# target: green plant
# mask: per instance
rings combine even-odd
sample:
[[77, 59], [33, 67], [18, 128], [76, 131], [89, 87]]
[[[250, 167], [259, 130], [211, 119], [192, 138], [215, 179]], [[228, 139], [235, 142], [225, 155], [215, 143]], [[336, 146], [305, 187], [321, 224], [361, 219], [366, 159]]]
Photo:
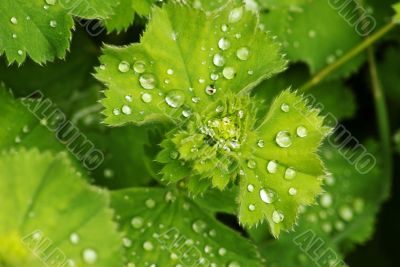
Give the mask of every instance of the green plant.
[[[0, 266], [128, 266], [346, 266], [346, 256], [372, 237], [382, 203], [389, 199], [394, 172], [392, 139], [398, 149], [399, 137], [390, 128], [399, 126], [388, 120], [399, 115], [398, 70], [400, 3], [381, 4], [371, 0], [340, 5], [339, 1], [215, 0], [185, 0], [153, 1], [122, 0], [114, 3], [100, 0], [37, 0], [30, 2], [6, 0], [0, 8], [0, 53], [4, 53], [0, 67], [0, 171]], [[364, 103], [370, 94], [354, 95], [354, 88], [371, 87], [380, 141], [373, 140], [373, 131], [360, 124], [367, 115], [355, 114], [357, 109], [371, 111]]]

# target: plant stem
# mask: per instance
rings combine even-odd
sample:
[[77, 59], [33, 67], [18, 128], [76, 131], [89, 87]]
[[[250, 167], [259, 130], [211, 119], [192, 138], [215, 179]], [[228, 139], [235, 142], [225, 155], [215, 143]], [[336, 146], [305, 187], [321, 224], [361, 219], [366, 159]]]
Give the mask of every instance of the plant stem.
[[324, 78], [337, 69], [345, 63], [350, 60], [370, 46], [391, 30], [397, 25], [392, 21], [370, 36], [364, 39], [365, 40], [344, 55], [334, 63], [326, 67], [319, 72], [310, 80], [302, 86], [299, 90], [300, 92], [304, 92], [321, 82]]
[[384, 169], [384, 173], [385, 177], [390, 178], [392, 177], [392, 158], [391, 135], [390, 126], [387, 108], [385, 97], [378, 74], [376, 64], [373, 48], [372, 47], [368, 49], [368, 53], [369, 69], [371, 77], [371, 87], [374, 99], [375, 109], [376, 115], [382, 147]]

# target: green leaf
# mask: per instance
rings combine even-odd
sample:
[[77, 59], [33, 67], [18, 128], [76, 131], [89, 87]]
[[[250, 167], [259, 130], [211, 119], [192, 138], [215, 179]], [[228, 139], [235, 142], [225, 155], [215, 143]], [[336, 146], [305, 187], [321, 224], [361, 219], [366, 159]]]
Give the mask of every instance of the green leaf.
[[[106, 123], [113, 125], [119, 125], [129, 122], [139, 124], [156, 120], [183, 120], [182, 111], [188, 113], [203, 110], [214, 98], [205, 91], [210, 85], [217, 90], [214, 97], [219, 97], [229, 91], [237, 92], [250, 90], [263, 79], [282, 70], [285, 64], [278, 52], [278, 45], [273, 42], [268, 35], [258, 28], [258, 22], [252, 13], [241, 7], [229, 2], [217, 12], [206, 13], [189, 7], [185, 5], [167, 4], [162, 8], [156, 7], [153, 11], [152, 18], [142, 38], [141, 43], [122, 48], [108, 46], [104, 50], [104, 54], [101, 58], [102, 65], [97, 70], [96, 77], [108, 85], [109, 89], [105, 93], [106, 97], [102, 102], [105, 107]], [[196, 32], [196, 38], [191, 38], [193, 32]], [[242, 59], [237, 58], [237, 52]], [[217, 47], [219, 42], [222, 49]]]
[[56, 58], [65, 58], [65, 54], [69, 47], [69, 42], [71, 38], [71, 31], [74, 25], [72, 15], [78, 16], [89, 19], [96, 18], [105, 18], [112, 13], [112, 7], [115, 1], [89, 0], [84, 1], [78, 0], [72, 0], [68, 1], [64, 0], [57, 1], [53, 0], [41, 0], [23, 1], [3, 0], [0, 15], [0, 22], [2, 26], [0, 30], [0, 55], [4, 53], [9, 63], [17, 62], [20, 65], [28, 56], [35, 62], [41, 64], [48, 61], [52, 61]]
[[213, 263], [219, 266], [263, 266], [255, 248], [250, 242], [206, 213], [198, 206], [190, 200], [174, 190], [170, 191], [166, 189], [152, 188], [139, 188], [112, 192], [112, 205], [116, 211], [116, 215], [121, 231], [125, 234], [124, 242], [126, 249], [127, 264], [142, 264], [146, 262], [150, 265], [155, 264], [159, 266], [176, 266], [180, 264], [186, 266], [208, 266]]
[[45, 265], [52, 266], [60, 266], [74, 263], [78, 266], [122, 266], [122, 243], [112, 219], [112, 213], [108, 206], [108, 195], [104, 192], [89, 186], [82, 180], [71, 166], [65, 154], [53, 155], [49, 153], [40, 153], [36, 150], [20, 150], [9, 152], [3, 152], [0, 156], [0, 192], [2, 207], [0, 211], [0, 262], [6, 266], [28, 266], [37, 267]]
[[240, 179], [240, 187], [239, 200], [240, 204], [239, 219], [242, 224], [251, 226], [267, 220], [274, 236], [278, 236], [281, 229], [286, 230], [291, 229], [297, 218], [298, 209], [300, 205], [309, 205], [314, 203], [314, 198], [321, 190], [321, 176], [325, 174], [321, 161], [316, 153], [321, 142], [331, 130], [323, 125], [323, 117], [318, 116], [320, 110], [308, 108], [302, 99], [289, 91], [283, 91], [274, 101], [267, 115], [261, 124], [256, 130], [258, 139], [253, 140], [253, 156], [247, 163], [247, 168]]
[[[309, 65], [312, 75], [326, 66], [334, 62], [341, 56], [362, 41], [362, 37], [356, 32], [355, 27], [350, 26], [347, 21], [354, 22], [354, 18], [351, 12], [347, 16], [347, 11], [355, 8], [355, 1], [347, 4], [345, 12], [347, 17], [343, 17], [339, 11], [332, 7], [329, 1], [325, 1], [313, 0], [309, 1], [299, 0], [289, 1], [271, 0], [258, 0], [266, 10], [261, 13], [261, 20], [265, 27], [278, 36], [278, 40], [283, 43], [283, 50], [288, 54], [288, 58], [292, 61], [300, 61], [305, 62]], [[365, 59], [365, 55], [361, 54], [354, 59], [348, 62], [336, 72], [330, 77], [347, 76], [359, 68]]]
[[[369, 173], [361, 174], [344, 156], [355, 159], [366, 151], [362, 148], [335, 150], [337, 148], [325, 146], [321, 152], [327, 166], [332, 173], [325, 178], [325, 192], [317, 199], [320, 205], [311, 207], [303, 208], [299, 223], [294, 232], [281, 236], [280, 241], [274, 241], [262, 247], [263, 254], [269, 261], [277, 266], [314, 266], [313, 261], [320, 266], [327, 266], [327, 261], [331, 260], [341, 262], [338, 266], [343, 266], [343, 256], [356, 244], [362, 244], [370, 238], [373, 233], [375, 218], [383, 201], [387, 198], [390, 190], [390, 177], [382, 177], [381, 166], [379, 162]], [[372, 153], [375, 159], [379, 159], [378, 148], [376, 144], [370, 142], [366, 147], [368, 152]]]
[[400, 23], [400, 3], [398, 3], [393, 6], [395, 10], [396, 13], [394, 17], [394, 21], [398, 23]]

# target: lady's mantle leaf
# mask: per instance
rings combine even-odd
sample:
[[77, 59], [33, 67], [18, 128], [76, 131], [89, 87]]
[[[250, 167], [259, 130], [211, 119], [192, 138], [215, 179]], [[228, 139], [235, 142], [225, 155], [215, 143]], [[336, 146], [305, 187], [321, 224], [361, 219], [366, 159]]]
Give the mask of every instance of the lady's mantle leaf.
[[[355, 244], [361, 244], [370, 238], [373, 232], [375, 217], [382, 203], [387, 197], [390, 190], [390, 177], [383, 177], [378, 164], [368, 174], [360, 174], [355, 167], [348, 162], [343, 156], [354, 159], [361, 156], [366, 152], [362, 148], [353, 150], [345, 149], [339, 151], [332, 147], [323, 147], [322, 154], [327, 166], [332, 173], [325, 178], [325, 192], [318, 198], [319, 206], [303, 208], [296, 231], [287, 235], [283, 235], [278, 242], [271, 242], [262, 249], [265, 257], [277, 266], [314, 266], [312, 262], [316, 262], [318, 266], [344, 266], [342, 255]], [[376, 144], [370, 142], [367, 146], [367, 151], [372, 152], [377, 159], [379, 154], [374, 153], [378, 148]], [[327, 261], [332, 261], [333, 265], [329, 265]]]
[[116, 211], [120, 229], [125, 234], [124, 243], [126, 248], [127, 266], [141, 266], [147, 262], [149, 266], [153, 264], [160, 266], [263, 266], [255, 247], [237, 233], [220, 223], [205, 212], [198, 206], [190, 200], [176, 192], [163, 189], [151, 188], [153, 189], [129, 189], [113, 192], [112, 197], [112, 205]]
[[229, 1], [225, 6], [216, 12], [206, 13], [185, 5], [167, 4], [162, 8], [155, 7], [148, 27], [142, 38], [141, 43], [122, 48], [106, 47], [96, 77], [108, 85], [105, 98], [102, 102], [105, 107], [106, 123], [113, 125], [119, 125], [130, 122], [139, 124], [153, 120], [163, 120], [167, 119], [182, 120], [190, 114], [200, 111], [215, 99], [229, 92], [238, 92], [251, 89], [263, 79], [282, 70], [286, 64], [278, 53], [279, 48], [266, 33], [259, 29], [257, 17], [240, 5], [236, 5]]
[[28, 1], [20, 0], [2, 0], [1, 4], [0, 21], [1, 26], [0, 31], [0, 54], [5, 54], [9, 63], [16, 62], [20, 64], [25, 60], [28, 55], [37, 63], [43, 63], [47, 61], [52, 61], [56, 58], [65, 58], [65, 52], [69, 49], [69, 42], [71, 38], [71, 30], [73, 27], [73, 19], [71, 15], [80, 16], [86, 18], [104, 18], [112, 12], [113, 1], [89, 0], [82, 1], [78, 0], [66, 1], [68, 0], [32, 0]]
[[122, 266], [121, 240], [112, 221], [112, 212], [107, 208], [108, 202], [108, 195], [85, 184], [72, 167], [64, 154], [54, 156], [48, 153], [41, 154], [36, 150], [20, 150], [9, 152], [3, 152], [0, 156], [0, 196], [1, 200], [0, 219], [0, 262], [6, 266], [29, 266], [36, 267], [45, 265], [50, 266]]

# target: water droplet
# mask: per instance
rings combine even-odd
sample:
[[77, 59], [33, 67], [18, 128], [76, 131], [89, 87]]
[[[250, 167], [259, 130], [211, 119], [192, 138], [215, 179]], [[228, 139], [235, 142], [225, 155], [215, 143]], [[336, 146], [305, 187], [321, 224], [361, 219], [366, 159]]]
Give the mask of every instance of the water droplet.
[[321, 206], [322, 206], [326, 208], [331, 206], [332, 202], [333, 202], [332, 197], [329, 193], [326, 193], [321, 196], [320, 201]]
[[310, 38], [314, 38], [316, 36], [316, 32], [314, 30], [310, 30], [308, 33], [308, 34]]
[[142, 228], [142, 227], [144, 223], [144, 221], [142, 217], [135, 217], [131, 220], [131, 224], [134, 229], [138, 229]]
[[229, 17], [228, 19], [230, 23], [234, 23], [240, 21], [243, 15], [243, 7], [239, 7], [234, 9], [230, 12]]
[[225, 24], [223, 24], [222, 26], [221, 24], [221, 29], [223, 32], [227, 32], [228, 28], [229, 27]]
[[55, 5], [57, 1], [58, 0], [46, 0], [45, 2], [49, 5]]
[[234, 78], [236, 73], [235, 69], [232, 67], [225, 67], [223, 70], [223, 76], [227, 79], [229, 80]]
[[340, 207], [339, 212], [340, 217], [345, 221], [351, 221], [353, 218], [353, 213], [352, 209], [348, 206], [347, 205], [345, 206]]
[[280, 131], [276, 136], [276, 142], [280, 147], [285, 148], [290, 147], [292, 144], [291, 136], [289, 132], [285, 131]]
[[254, 190], [254, 185], [250, 184], [248, 184], [247, 188], [248, 192], [253, 192]]
[[253, 160], [248, 160], [247, 163], [248, 168], [253, 169], [256, 167], [256, 162]]
[[213, 58], [213, 62], [215, 66], [221, 67], [224, 66], [225, 62], [225, 60], [222, 55], [218, 54], [215, 54]]
[[12, 24], [17, 24], [18, 22], [18, 21], [16, 17], [12, 17], [10, 20]]
[[200, 102], [200, 98], [198, 97], [193, 97], [192, 100], [193, 103], [197, 103]]
[[128, 72], [130, 68], [130, 64], [126, 61], [121, 61], [118, 66], [119, 71], [123, 73], [124, 73]]
[[290, 180], [294, 179], [296, 175], [296, 171], [292, 168], [291, 169], [290, 167], [286, 169], [284, 177], [286, 180]]
[[276, 198], [276, 194], [273, 190], [269, 189], [261, 189], [259, 193], [260, 197], [262, 201], [268, 204], [275, 202]]
[[230, 41], [225, 38], [221, 38], [218, 43], [218, 47], [222, 50], [225, 50], [229, 49], [231, 45]]
[[186, 118], [189, 118], [191, 115], [192, 114], [190, 110], [183, 110], [182, 112], [182, 116]]
[[218, 251], [218, 253], [220, 256], [224, 256], [226, 253], [227, 252], [225, 248], [221, 247]]
[[148, 241], [147, 241], [143, 243], [143, 246], [144, 250], [148, 251], [152, 251], [154, 248], [154, 246], [152, 242]]
[[323, 223], [322, 226], [323, 231], [327, 233], [330, 233], [332, 230], [332, 225], [329, 223]]
[[293, 196], [297, 195], [297, 189], [293, 187], [290, 187], [288, 191], [289, 195]]
[[229, 263], [228, 266], [229, 267], [241, 267], [239, 263], [235, 261], [233, 261]]
[[205, 90], [206, 94], [210, 95], [214, 95], [215, 94], [217, 90], [213, 85], [208, 85], [210, 86], [207, 86]]
[[21, 50], [19, 50], [17, 51], [18, 55], [22, 56], [23, 55], [23, 51]]
[[248, 208], [250, 211], [254, 211], [255, 209], [255, 205], [254, 204], [250, 204], [248, 207]]
[[243, 61], [249, 60], [248, 59], [250, 55], [250, 52], [248, 48], [247, 47], [243, 47], [238, 49], [236, 54], [237, 58]]
[[167, 72], [168, 75], [173, 75], [174, 73], [173, 69], [168, 69]]
[[185, 96], [181, 90], [173, 90], [169, 92], [168, 93], [165, 98], [165, 100], [168, 105], [169, 106], [173, 108], [178, 108], [182, 106], [184, 104], [185, 100]]
[[272, 219], [274, 223], [280, 223], [284, 220], [284, 216], [282, 212], [278, 211], [275, 210], [272, 215]]
[[16, 39], [17, 38], [17, 34], [15, 33], [13, 33], [12, 36], [13, 39]]
[[250, 76], [254, 74], [254, 71], [250, 69], [249, 71], [248, 69], [248, 75], [250, 75]]
[[283, 103], [281, 106], [281, 109], [282, 111], [287, 113], [288, 111], [289, 113], [290, 107], [287, 103]]
[[124, 237], [122, 241], [123, 241], [123, 245], [128, 248], [132, 246], [132, 240], [126, 237]]
[[72, 233], [70, 236], [70, 242], [75, 245], [79, 243], [80, 238], [78, 234], [76, 233]]
[[266, 145], [265, 144], [264, 140], [260, 139], [259, 141], [258, 139], [257, 146], [261, 148], [262, 148]]
[[142, 101], [145, 103], [150, 103], [152, 100], [152, 95], [148, 93], [144, 93], [141, 97]]
[[194, 232], [199, 233], [200, 233], [204, 232], [207, 227], [207, 225], [204, 221], [200, 220], [195, 221], [192, 225], [192, 228]]
[[299, 126], [298, 128], [297, 126], [296, 132], [298, 136], [302, 138], [307, 136], [308, 134], [308, 133], [307, 129], [303, 126]]
[[170, 157], [171, 159], [176, 160], [179, 156], [179, 152], [174, 150], [170, 151]]
[[56, 28], [57, 26], [57, 21], [53, 20], [51, 20], [49, 24], [51, 26], [49, 27]]
[[267, 165], [267, 171], [272, 174], [276, 173], [277, 172], [278, 164], [277, 165], [276, 161], [269, 161]]
[[210, 76], [211, 80], [215, 81], [219, 79], [219, 75], [215, 73], [212, 73]]
[[132, 96], [130, 95], [126, 95], [125, 98], [126, 101], [131, 102], [132, 102]]
[[155, 200], [154, 200], [150, 198], [151, 199], [147, 199], [145, 202], [146, 207], [151, 209], [155, 207], [156, 203]]
[[360, 198], [356, 198], [353, 202], [353, 206], [356, 212], [361, 213], [363, 211], [364, 207], [364, 200]]
[[345, 227], [344, 223], [342, 221], [339, 221], [335, 222], [335, 228], [339, 231], [343, 230]]
[[116, 108], [114, 109], [113, 110], [113, 114], [116, 116], [120, 115], [120, 110]]
[[146, 65], [144, 61], [136, 61], [133, 66], [134, 71], [137, 73], [141, 74], [145, 72], [145, 69]]
[[95, 250], [91, 249], [85, 249], [83, 252], [83, 259], [85, 263], [90, 264], [94, 264], [97, 260], [97, 254]]
[[154, 75], [150, 74], [144, 74], [140, 76], [139, 81], [141, 86], [145, 89], [146, 89], [150, 90], [155, 88], [156, 84], [156, 80]]
[[122, 107], [122, 113], [126, 115], [130, 115], [132, 112], [131, 108], [129, 106], [125, 105], [123, 106]]

